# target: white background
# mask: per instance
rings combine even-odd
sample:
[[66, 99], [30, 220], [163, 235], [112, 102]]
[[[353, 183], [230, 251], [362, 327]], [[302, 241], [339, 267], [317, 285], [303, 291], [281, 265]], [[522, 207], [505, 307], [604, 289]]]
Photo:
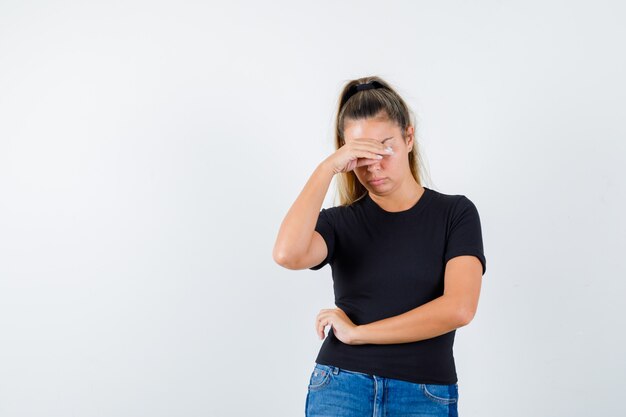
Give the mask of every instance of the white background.
[[[625, 7], [617, 1], [285, 2], [195, 2], [187, 1], [29, 2], [4, 0], [0, 4], [0, 416], [33, 416], [303, 416], [308, 381], [320, 344], [312, 324], [320, 309], [334, 307], [330, 266], [318, 271], [289, 271], [275, 264], [271, 255], [279, 224], [316, 165], [333, 151], [332, 124], [340, 88], [351, 78], [377, 74], [395, 86], [417, 114], [418, 138], [432, 181], [424, 184], [444, 193], [467, 195], [480, 211], [487, 264], [478, 312], [471, 324], [457, 331], [455, 344], [461, 417], [619, 415], [626, 372], [624, 303], [626, 231], [624, 218], [626, 145], [625, 108]], [[334, 186], [324, 206], [333, 205]]]

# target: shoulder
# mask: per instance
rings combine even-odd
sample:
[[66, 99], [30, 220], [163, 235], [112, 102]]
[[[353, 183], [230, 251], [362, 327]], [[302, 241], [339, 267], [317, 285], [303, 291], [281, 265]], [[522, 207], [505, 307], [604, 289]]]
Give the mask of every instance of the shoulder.
[[344, 205], [338, 205], [325, 208], [322, 208], [322, 211], [330, 215], [335, 215], [348, 214], [352, 213], [357, 210], [363, 206], [365, 199], [361, 198], [357, 200], [350, 204]]
[[320, 212], [320, 216], [327, 216], [333, 218], [337, 216], [343, 211], [345, 210], [344, 206], [332, 206], [334, 207], [330, 207], [322, 208]]
[[472, 218], [479, 218], [478, 210], [473, 201], [464, 194], [451, 194], [436, 192], [436, 205], [436, 210], [440, 212], [444, 217], [448, 225], [455, 224], [463, 219]]
[[339, 205], [320, 209], [320, 218], [332, 223], [339, 224], [349, 222], [355, 218], [359, 216], [357, 214], [361, 208], [362, 209], [363, 200], [358, 200], [348, 205]]
[[431, 190], [434, 192], [435, 196], [434, 200], [436, 201], [440, 208], [448, 209], [446, 211], [454, 212], [468, 207], [469, 206], [474, 206], [474, 204], [466, 195], [462, 194], [453, 194], [443, 193], [435, 190]]

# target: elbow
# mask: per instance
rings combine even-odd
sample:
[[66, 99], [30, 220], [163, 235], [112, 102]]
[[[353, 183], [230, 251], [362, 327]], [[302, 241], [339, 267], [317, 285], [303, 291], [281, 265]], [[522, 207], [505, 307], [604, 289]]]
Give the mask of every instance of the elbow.
[[287, 251], [279, 249], [280, 248], [275, 247], [272, 254], [273, 260], [279, 265], [287, 269], [295, 269], [294, 264], [293, 256], [290, 255]]
[[275, 263], [279, 265], [284, 267], [285, 265], [288, 261], [288, 257], [285, 251], [281, 250], [280, 250], [276, 247], [275, 246], [272, 253], [272, 257]]
[[452, 296], [448, 296], [449, 303], [448, 306], [450, 314], [451, 319], [450, 319], [454, 326], [458, 327], [462, 327], [468, 325], [473, 319], [475, 315], [477, 306], [465, 298], [454, 297]]
[[473, 319], [475, 315], [475, 311], [470, 309], [459, 309], [457, 313], [457, 321], [459, 325], [459, 327], [462, 327], [468, 325]]

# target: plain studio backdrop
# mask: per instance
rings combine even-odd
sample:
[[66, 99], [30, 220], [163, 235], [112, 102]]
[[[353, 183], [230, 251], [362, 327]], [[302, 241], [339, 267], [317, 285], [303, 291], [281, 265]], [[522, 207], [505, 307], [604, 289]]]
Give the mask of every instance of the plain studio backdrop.
[[[335, 308], [330, 265], [319, 271], [291, 271], [274, 264], [272, 250], [281, 221], [317, 164], [333, 152], [332, 125], [340, 88], [351, 78], [377, 74], [395, 86], [417, 115], [417, 136], [430, 178], [424, 185], [444, 193], [467, 195], [480, 211], [487, 266], [475, 320], [457, 331], [454, 353], [459, 381], [459, 410], [461, 417], [619, 415], [626, 372], [624, 294], [626, 128], [624, 124], [626, 91], [625, 8], [619, 1], [339, 2], [202, 2], [198, 1], [28, 2], [4, 0], [0, 5], [0, 416], [92, 417], [109, 416], [303, 416], [308, 380], [322, 341], [315, 336], [314, 319], [322, 308]], [[334, 205], [334, 180], [324, 206]]]

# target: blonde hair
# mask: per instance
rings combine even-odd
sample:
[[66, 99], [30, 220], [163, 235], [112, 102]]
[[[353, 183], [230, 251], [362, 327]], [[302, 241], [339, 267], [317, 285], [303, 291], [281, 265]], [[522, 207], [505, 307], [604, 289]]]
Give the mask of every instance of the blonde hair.
[[[387, 82], [377, 76], [369, 76], [350, 81], [345, 85], [340, 96], [335, 125], [335, 146], [337, 150], [345, 144], [344, 135], [344, 124], [347, 119], [356, 120], [379, 116], [383, 113], [398, 125], [402, 133], [403, 141], [407, 140], [406, 131], [409, 126], [415, 126], [414, 115], [403, 99], [399, 95]], [[363, 197], [367, 194], [367, 190], [360, 182], [353, 171], [339, 173], [337, 177], [337, 192], [341, 205], [349, 205]], [[414, 137], [414, 143], [409, 154], [409, 165], [412, 175], [418, 184], [422, 185], [420, 170], [423, 166], [420, 152], [417, 145], [416, 137]], [[378, 84], [379, 88], [365, 89], [354, 92], [357, 85], [371, 83]]]

